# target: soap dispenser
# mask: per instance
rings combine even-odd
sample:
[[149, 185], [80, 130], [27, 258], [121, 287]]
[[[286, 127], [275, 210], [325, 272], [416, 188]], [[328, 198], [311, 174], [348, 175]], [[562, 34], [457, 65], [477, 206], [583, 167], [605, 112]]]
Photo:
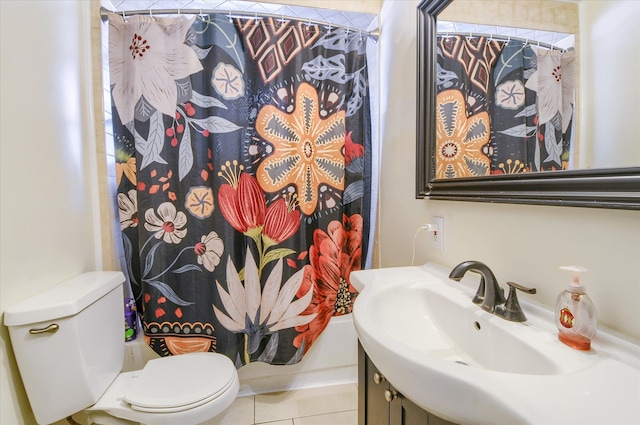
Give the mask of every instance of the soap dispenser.
[[582, 350], [589, 350], [591, 346], [591, 341], [595, 335], [597, 330], [597, 319], [594, 305], [586, 293], [586, 291], [580, 280], [580, 273], [588, 270], [578, 266], [562, 266], [560, 269], [573, 272], [573, 277], [572, 281], [564, 291], [560, 293], [557, 299], [557, 304], [555, 312], [555, 320], [558, 331], [558, 337], [561, 342], [575, 349]]

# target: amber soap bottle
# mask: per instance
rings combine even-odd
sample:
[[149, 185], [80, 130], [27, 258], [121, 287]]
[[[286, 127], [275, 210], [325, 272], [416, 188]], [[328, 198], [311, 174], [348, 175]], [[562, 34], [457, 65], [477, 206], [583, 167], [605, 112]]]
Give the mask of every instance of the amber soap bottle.
[[580, 280], [580, 273], [587, 271], [587, 269], [577, 266], [562, 266], [561, 269], [573, 272], [572, 281], [563, 292], [559, 294], [555, 311], [555, 320], [558, 331], [558, 337], [561, 342], [575, 349], [582, 350], [589, 350], [591, 347], [591, 340], [594, 338], [597, 331], [597, 319], [595, 307]]

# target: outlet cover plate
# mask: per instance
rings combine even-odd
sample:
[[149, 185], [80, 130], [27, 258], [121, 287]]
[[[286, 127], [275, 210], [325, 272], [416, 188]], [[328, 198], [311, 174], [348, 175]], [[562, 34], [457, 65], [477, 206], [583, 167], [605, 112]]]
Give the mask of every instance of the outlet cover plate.
[[437, 216], [430, 216], [430, 223], [435, 224], [438, 226], [437, 232], [429, 232], [430, 246], [435, 249], [441, 252], [444, 252], [444, 218]]

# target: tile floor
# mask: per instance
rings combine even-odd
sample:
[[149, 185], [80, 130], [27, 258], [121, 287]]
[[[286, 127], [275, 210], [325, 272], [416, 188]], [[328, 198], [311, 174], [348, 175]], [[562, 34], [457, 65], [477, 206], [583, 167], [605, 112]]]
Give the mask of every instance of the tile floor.
[[353, 383], [326, 387], [296, 390], [241, 397], [237, 398], [228, 410], [221, 416], [212, 421], [211, 425], [255, 425], [357, 425], [357, 385]]

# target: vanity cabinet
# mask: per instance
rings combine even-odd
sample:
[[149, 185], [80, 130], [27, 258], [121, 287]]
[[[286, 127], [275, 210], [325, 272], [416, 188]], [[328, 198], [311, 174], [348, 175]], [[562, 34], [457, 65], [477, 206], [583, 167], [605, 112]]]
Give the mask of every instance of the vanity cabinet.
[[456, 425], [424, 410], [400, 394], [384, 377], [369, 358], [360, 344], [358, 344], [358, 425]]

